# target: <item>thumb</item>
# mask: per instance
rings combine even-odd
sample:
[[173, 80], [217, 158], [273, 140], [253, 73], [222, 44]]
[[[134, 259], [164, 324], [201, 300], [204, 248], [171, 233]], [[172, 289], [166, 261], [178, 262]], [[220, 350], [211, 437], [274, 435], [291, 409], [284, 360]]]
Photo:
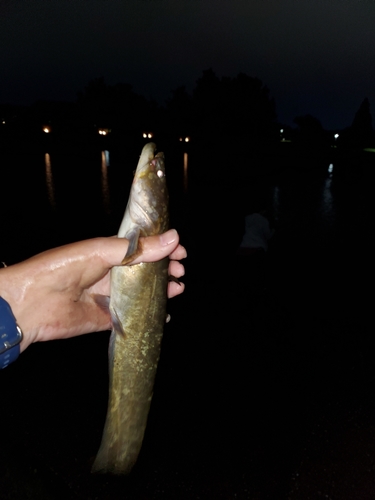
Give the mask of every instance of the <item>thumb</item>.
[[179, 243], [179, 235], [175, 229], [172, 229], [160, 235], [146, 237], [141, 239], [142, 253], [130, 264], [136, 264], [142, 262], [153, 262], [161, 260], [171, 254], [177, 247]]

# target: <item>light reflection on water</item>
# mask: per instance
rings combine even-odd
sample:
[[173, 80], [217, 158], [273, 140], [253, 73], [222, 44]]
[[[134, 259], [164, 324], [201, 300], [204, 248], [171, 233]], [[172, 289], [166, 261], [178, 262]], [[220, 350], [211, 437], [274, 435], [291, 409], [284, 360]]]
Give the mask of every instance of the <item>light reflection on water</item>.
[[336, 181], [334, 169], [334, 165], [330, 164], [327, 168], [324, 177], [319, 169], [306, 171], [287, 172], [277, 179], [277, 184], [273, 185], [269, 184], [267, 179], [264, 179], [269, 188], [264, 192], [268, 193], [268, 208], [275, 222], [281, 222], [282, 225], [290, 223], [293, 220], [308, 220], [319, 227], [324, 226], [326, 230], [330, 230], [337, 220], [337, 212], [338, 210], [336, 193], [333, 187]]
[[330, 164], [328, 169], [329, 175], [324, 181], [322, 189], [320, 208], [321, 213], [326, 224], [332, 225], [335, 221], [336, 212], [334, 202], [334, 198], [332, 192], [332, 180], [333, 164]]
[[[330, 164], [325, 178], [318, 180], [320, 175], [319, 171], [311, 173], [291, 175], [290, 172], [279, 178], [276, 185], [265, 177], [264, 181], [265, 185], [259, 192], [260, 203], [269, 209], [275, 221], [283, 223], [291, 217], [298, 217], [305, 212], [309, 213], [313, 212], [324, 225], [332, 226], [336, 220], [336, 202], [332, 186], [335, 176], [334, 166]], [[100, 175], [95, 174], [92, 170], [96, 167], [90, 163], [82, 165], [83, 170], [92, 172], [91, 182], [87, 184], [88, 192], [80, 192], [78, 187], [78, 197], [89, 197], [89, 203], [101, 204], [103, 213], [108, 214], [113, 213], [113, 207], [117, 206], [116, 199], [110, 199], [116, 196], [116, 185], [110, 185], [117, 182], [118, 174], [115, 174], [124, 166], [115, 164], [110, 167], [114, 169], [114, 173], [109, 174], [110, 154], [109, 150], [103, 150], [97, 155], [96, 166], [100, 162]], [[62, 191], [62, 183], [67, 182], [68, 177], [72, 181], [68, 186], [76, 183], [75, 173], [69, 172], [64, 168], [63, 177], [52, 171], [52, 167], [50, 154], [44, 154], [45, 180], [48, 201], [53, 210], [57, 206], [55, 193]], [[179, 178], [183, 182], [173, 185], [172, 189], [177, 191], [182, 189], [184, 209], [187, 209], [191, 201], [188, 197], [189, 190], [195, 189], [189, 178], [189, 154], [185, 151], [180, 158], [180, 171]], [[245, 183], [242, 187], [250, 201], [258, 195], [251, 186]], [[54, 158], [53, 162], [57, 171], [59, 158]], [[211, 196], [216, 197], [215, 190], [211, 185]], [[98, 190], [96, 192], [95, 184], [99, 181]], [[94, 193], [100, 193], [100, 200], [94, 199], [99, 195]], [[216, 195], [222, 197], [221, 191]], [[203, 204], [207, 197], [204, 195]], [[60, 201], [64, 204], [64, 198]]]
[[46, 184], [49, 202], [52, 208], [55, 208], [56, 204], [55, 197], [55, 192], [53, 179], [52, 172], [51, 161], [49, 153], [45, 153], [45, 166], [46, 180]]
[[324, 183], [322, 197], [322, 204], [323, 212], [327, 213], [328, 212], [332, 212], [333, 208], [333, 198], [331, 190], [331, 186], [332, 180], [331, 178], [327, 178]]
[[184, 191], [186, 195], [188, 191], [188, 153], [185, 152], [184, 154], [183, 161], [183, 171], [184, 187]]
[[108, 177], [108, 167], [110, 163], [110, 158], [108, 149], [101, 152], [101, 185], [103, 205], [106, 214], [110, 214], [110, 193]]

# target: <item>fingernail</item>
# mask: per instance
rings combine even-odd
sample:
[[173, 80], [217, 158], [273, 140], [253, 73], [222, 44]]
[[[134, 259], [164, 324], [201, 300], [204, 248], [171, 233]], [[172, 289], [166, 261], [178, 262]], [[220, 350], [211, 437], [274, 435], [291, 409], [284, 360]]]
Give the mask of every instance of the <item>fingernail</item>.
[[160, 236], [160, 243], [161, 241], [162, 246], [166, 246], [176, 241], [178, 232], [174, 229], [170, 229], [172, 230], [169, 230], [165, 233], [161, 235]]

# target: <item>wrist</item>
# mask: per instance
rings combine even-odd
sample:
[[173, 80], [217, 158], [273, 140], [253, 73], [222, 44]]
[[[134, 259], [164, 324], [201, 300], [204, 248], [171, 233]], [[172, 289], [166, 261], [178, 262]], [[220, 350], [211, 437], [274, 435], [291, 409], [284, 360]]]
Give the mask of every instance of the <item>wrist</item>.
[[23, 339], [23, 335], [21, 330], [17, 323], [12, 310], [8, 302], [4, 298], [0, 296], [0, 369], [6, 368], [8, 366], [17, 359], [20, 353], [20, 343]]
[[22, 338], [19, 344], [19, 353], [23, 352], [33, 341], [29, 329], [22, 312], [25, 309], [23, 305], [23, 294], [21, 293], [22, 287], [18, 277], [19, 273], [16, 272], [17, 265], [13, 265], [0, 270], [0, 296], [9, 306], [14, 318], [16, 325], [19, 326], [22, 332]]

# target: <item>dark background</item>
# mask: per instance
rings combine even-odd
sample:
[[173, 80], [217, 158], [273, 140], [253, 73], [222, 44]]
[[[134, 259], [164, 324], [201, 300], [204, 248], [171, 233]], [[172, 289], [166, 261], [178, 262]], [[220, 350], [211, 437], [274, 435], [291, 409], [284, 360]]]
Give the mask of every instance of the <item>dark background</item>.
[[[172, 224], [178, 228], [189, 255], [186, 261], [185, 294], [168, 302], [172, 321], [166, 327], [151, 412], [142, 451], [130, 478], [95, 477], [89, 472], [100, 442], [107, 404], [107, 332], [31, 346], [14, 364], [2, 372], [0, 498], [148, 499], [179, 498], [307, 499], [311, 498], [372, 499], [374, 495], [374, 355], [371, 294], [374, 243], [372, 225], [373, 163], [371, 153], [361, 155], [356, 165], [335, 162], [330, 176], [327, 162], [264, 156], [252, 160], [258, 174], [236, 177], [236, 163], [230, 165], [211, 150], [188, 149], [188, 190], [184, 190], [183, 149], [166, 145], [165, 152], [170, 191]], [[111, 203], [104, 202], [101, 185], [101, 151], [50, 154], [56, 205], [50, 205], [45, 178], [45, 155], [3, 154], [3, 177], [8, 193], [2, 197], [4, 261], [11, 263], [54, 245], [92, 236], [114, 234], [120, 222], [139, 149], [110, 153], [108, 176]], [[265, 290], [254, 287], [251, 263], [241, 262], [235, 254], [242, 233], [243, 215], [260, 206], [267, 208], [275, 233], [266, 258]], [[202, 177], [206, 165], [203, 160], [211, 155], [219, 175]]]
[[203, 70], [211, 67], [220, 76], [234, 77], [240, 72], [259, 78], [268, 86], [276, 102], [279, 121], [291, 125], [294, 117], [307, 114], [315, 115], [326, 129], [340, 129], [350, 125], [355, 112], [364, 98], [368, 97], [372, 104], [375, 100], [373, 55], [375, 51], [375, 37], [374, 33], [375, 7], [373, 0], [258, 0], [249, 2], [240, 0], [209, 1], [191, 0], [172, 1], [168, 0], [74, 0], [67, 2], [56, 0], [0, 0], [0, 103], [29, 105], [39, 99], [73, 101], [89, 80], [103, 76], [109, 84], [124, 82], [133, 85], [135, 91], [162, 104], [170, 95], [170, 91], [185, 84], [190, 92]]
[[[374, 160], [370, 149], [375, 145], [370, 107], [374, 100], [374, 3], [369, 0], [222, 2], [143, 0], [46, 1], [0, 1], [0, 208], [2, 216], [1, 259], [9, 265], [51, 247], [86, 238], [117, 233], [146, 129], [155, 133], [155, 142], [166, 155], [172, 225], [177, 228], [188, 251], [184, 295], [168, 302], [172, 321], [166, 326], [153, 403], [142, 451], [132, 474], [128, 478], [95, 477], [89, 472], [100, 442], [107, 404], [107, 332], [32, 346], [1, 374], [0, 429], [0, 498], [85, 499], [221, 498], [226, 499], [375, 499], [374, 462], [374, 350], [372, 317]], [[254, 285], [254, 264], [235, 255], [242, 236], [244, 215], [266, 208], [275, 233], [265, 260], [265, 279], [260, 288]], [[110, 165], [105, 168], [110, 194], [103, 192], [102, 150], [109, 150]], [[54, 189], [46, 184], [47, 153]], [[97, 133], [100, 126], [112, 131], [104, 138]], [[188, 176], [184, 175], [184, 153], [188, 154]], [[46, 124], [52, 126], [50, 135], [41, 132]], [[192, 136], [189, 145], [177, 139]]]

